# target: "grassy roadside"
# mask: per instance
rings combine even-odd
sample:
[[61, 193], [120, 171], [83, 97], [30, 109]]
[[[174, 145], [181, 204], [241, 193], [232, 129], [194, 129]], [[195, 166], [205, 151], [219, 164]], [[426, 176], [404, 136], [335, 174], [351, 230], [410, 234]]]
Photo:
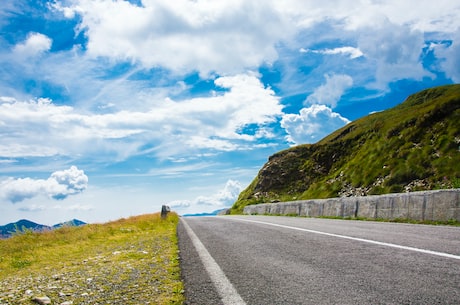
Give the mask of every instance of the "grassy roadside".
[[0, 240], [0, 304], [35, 304], [33, 298], [47, 297], [52, 304], [182, 304], [184, 300], [182, 283], [180, 279], [179, 257], [176, 230], [179, 217], [174, 213], [170, 213], [167, 219], [162, 220], [159, 214], [148, 214], [115, 221], [103, 224], [92, 224], [79, 227], [66, 227], [52, 231], [40, 233], [28, 232], [16, 235], [6, 240]]

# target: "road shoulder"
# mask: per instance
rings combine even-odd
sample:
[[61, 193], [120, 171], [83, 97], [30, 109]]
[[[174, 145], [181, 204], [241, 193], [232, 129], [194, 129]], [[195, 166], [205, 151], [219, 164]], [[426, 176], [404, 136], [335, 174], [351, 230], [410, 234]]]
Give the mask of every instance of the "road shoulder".
[[221, 304], [221, 300], [209, 276], [206, 271], [200, 258], [194, 246], [183, 225], [182, 221], [180, 221], [177, 230], [180, 253], [180, 258], [181, 276], [184, 283], [185, 292], [184, 294], [186, 299], [184, 305], [192, 305], [196, 304], [205, 305], [212, 305]]

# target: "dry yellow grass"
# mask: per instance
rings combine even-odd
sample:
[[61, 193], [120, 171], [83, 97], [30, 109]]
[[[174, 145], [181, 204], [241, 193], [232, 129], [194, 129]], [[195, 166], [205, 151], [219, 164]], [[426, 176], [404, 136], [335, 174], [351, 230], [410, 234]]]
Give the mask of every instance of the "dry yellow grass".
[[162, 220], [159, 214], [150, 214], [122, 219], [104, 224], [92, 224], [79, 227], [66, 227], [52, 231], [40, 233], [26, 232], [5, 240], [0, 240], [0, 304], [32, 304], [32, 299], [46, 296], [55, 304], [183, 304], [183, 285], [180, 279], [179, 259], [176, 230], [178, 219], [177, 213], [170, 213], [166, 220]]

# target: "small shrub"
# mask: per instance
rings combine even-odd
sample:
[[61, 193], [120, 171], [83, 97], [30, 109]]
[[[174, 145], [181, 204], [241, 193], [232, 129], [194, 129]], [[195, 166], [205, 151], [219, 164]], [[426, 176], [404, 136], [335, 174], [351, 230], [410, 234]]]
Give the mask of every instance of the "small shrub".
[[456, 177], [457, 178], [453, 178], [452, 181], [452, 187], [455, 188], [460, 188], [460, 178]]

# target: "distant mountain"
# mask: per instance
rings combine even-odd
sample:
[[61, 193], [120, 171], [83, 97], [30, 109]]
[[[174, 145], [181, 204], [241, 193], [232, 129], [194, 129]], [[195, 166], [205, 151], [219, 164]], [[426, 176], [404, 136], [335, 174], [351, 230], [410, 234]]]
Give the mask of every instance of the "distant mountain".
[[404, 102], [393, 108], [366, 116], [350, 123], [314, 144], [299, 145], [279, 152], [271, 156], [250, 185], [241, 192], [230, 213], [241, 213], [245, 205], [269, 202], [351, 196], [360, 196], [448, 188], [460, 188], [460, 84], [428, 89], [410, 96]]
[[65, 222], [53, 225], [54, 230], [55, 229], [65, 226], [81, 226], [86, 224], [86, 223], [77, 219], [72, 219], [72, 220]]
[[187, 214], [182, 215], [183, 217], [200, 216], [215, 216], [221, 214], [221, 212], [228, 210], [228, 208], [224, 208], [224, 209], [215, 210], [215, 211], [207, 213], [203, 213]]
[[7, 238], [11, 236], [15, 232], [28, 230], [39, 231], [51, 230], [52, 228], [48, 226], [39, 224], [25, 219], [22, 219], [14, 223], [10, 223], [6, 225], [2, 226], [0, 226], [0, 237], [3, 238]]
[[55, 229], [59, 228], [63, 226], [78, 226], [86, 224], [85, 222], [75, 219], [62, 223], [51, 226], [44, 225], [33, 222], [25, 219], [22, 219], [16, 222], [7, 224], [3, 226], [0, 226], [0, 238], [7, 238], [15, 233], [22, 232], [27, 230], [31, 230], [37, 232]]

